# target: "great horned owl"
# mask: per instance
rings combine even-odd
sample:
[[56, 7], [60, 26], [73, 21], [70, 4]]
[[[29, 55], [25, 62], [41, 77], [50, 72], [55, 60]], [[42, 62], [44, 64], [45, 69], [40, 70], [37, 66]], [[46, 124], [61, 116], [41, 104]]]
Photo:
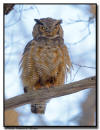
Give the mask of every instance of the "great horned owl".
[[[33, 37], [34, 39], [29, 42], [26, 46], [23, 53], [21, 61], [21, 66], [22, 70], [21, 77], [25, 92], [39, 89], [43, 87], [49, 87], [56, 86], [64, 84], [65, 74], [66, 74], [71, 71], [70, 70], [72, 65], [70, 59], [67, 48], [64, 44], [63, 34], [63, 30], [60, 24], [61, 24], [62, 20], [58, 20], [50, 18], [44, 18], [40, 19], [35, 19], [36, 23], [33, 29], [33, 33], [32, 31]], [[38, 104], [39, 103], [31, 105], [31, 111], [34, 113], [43, 113], [44, 111], [43, 106], [46, 106], [42, 104], [44, 103]]]

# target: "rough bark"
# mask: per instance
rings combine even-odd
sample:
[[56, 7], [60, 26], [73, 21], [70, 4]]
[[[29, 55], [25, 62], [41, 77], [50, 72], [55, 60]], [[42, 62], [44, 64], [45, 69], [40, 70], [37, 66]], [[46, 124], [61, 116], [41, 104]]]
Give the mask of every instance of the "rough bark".
[[20, 106], [26, 104], [30, 104], [31, 102], [33, 103], [34, 101], [34, 104], [39, 103], [40, 103], [49, 99], [54, 98], [61, 96], [67, 95], [70, 94], [86, 89], [91, 88], [95, 88], [96, 84], [96, 78], [94, 75], [93, 77], [87, 78], [82, 80], [67, 84], [61, 85], [63, 86], [59, 86], [48, 88], [46, 88], [34, 91], [24, 94], [11, 98], [5, 101], [5, 110], [6, 110]]

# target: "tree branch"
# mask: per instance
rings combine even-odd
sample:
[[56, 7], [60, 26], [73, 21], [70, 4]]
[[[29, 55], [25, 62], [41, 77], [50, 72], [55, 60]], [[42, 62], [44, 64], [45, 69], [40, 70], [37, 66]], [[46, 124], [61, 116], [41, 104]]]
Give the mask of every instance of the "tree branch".
[[60, 86], [53, 87], [49, 88], [45, 88], [38, 90], [23, 94], [9, 99], [5, 101], [5, 110], [6, 110], [20, 106], [26, 104], [30, 104], [31, 102], [35, 104], [38, 102], [39, 103], [45, 101], [49, 99], [54, 98], [61, 96], [67, 95], [70, 94], [86, 89], [91, 88], [95, 88], [96, 84], [96, 76], [94, 76], [89, 78], [88, 78], [78, 81], [68, 84], [67, 84]]
[[12, 9], [13, 11], [13, 7], [16, 5], [14, 4], [4, 4], [4, 14], [6, 14], [7, 15]]

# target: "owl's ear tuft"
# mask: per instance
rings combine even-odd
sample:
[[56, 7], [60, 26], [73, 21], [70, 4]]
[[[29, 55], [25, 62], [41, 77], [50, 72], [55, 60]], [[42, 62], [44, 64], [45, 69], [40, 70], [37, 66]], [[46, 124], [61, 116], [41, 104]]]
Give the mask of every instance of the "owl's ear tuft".
[[57, 25], [62, 23], [62, 20], [57, 20], [56, 26]]
[[43, 24], [39, 19], [38, 19], [34, 19], [34, 21], [38, 24], [44, 25]]

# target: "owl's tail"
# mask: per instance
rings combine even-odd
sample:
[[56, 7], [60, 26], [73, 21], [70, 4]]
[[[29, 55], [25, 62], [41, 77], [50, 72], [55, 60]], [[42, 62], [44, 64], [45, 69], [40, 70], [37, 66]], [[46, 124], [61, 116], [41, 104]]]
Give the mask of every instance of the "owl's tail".
[[[32, 103], [31, 106], [31, 112], [34, 113], [39, 113], [43, 114], [45, 112], [46, 104], [48, 102], [44, 101], [46, 102], [42, 102], [38, 104], [39, 103], [36, 104]], [[28, 87], [25, 86], [24, 89], [24, 93], [27, 93], [28, 91]]]
[[39, 104], [31, 104], [31, 112], [34, 113], [39, 113], [43, 114], [45, 112], [46, 104], [47, 103], [43, 102]]

